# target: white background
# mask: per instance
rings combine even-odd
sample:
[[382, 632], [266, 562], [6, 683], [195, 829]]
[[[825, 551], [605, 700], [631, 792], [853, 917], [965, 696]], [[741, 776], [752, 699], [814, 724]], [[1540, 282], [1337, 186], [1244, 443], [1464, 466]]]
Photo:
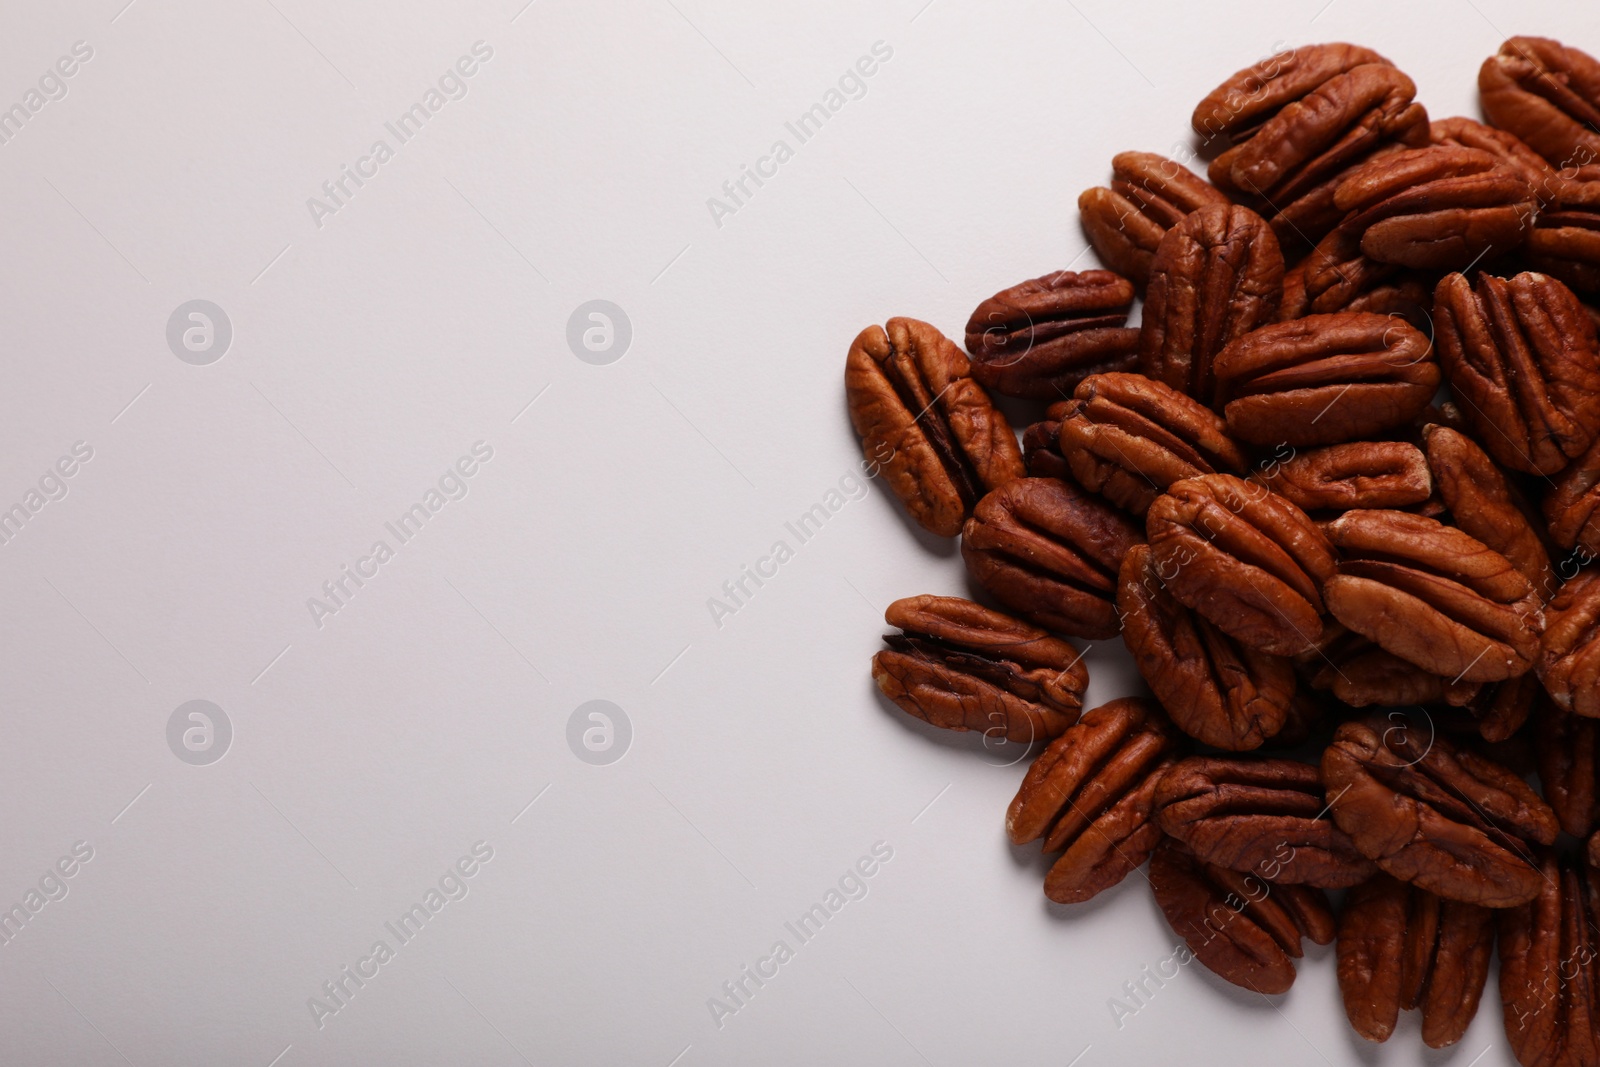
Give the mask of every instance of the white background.
[[[683, 1064], [1510, 1063], [1494, 994], [1453, 1053], [1426, 1054], [1411, 1020], [1380, 1050], [1351, 1035], [1338, 1002], [1331, 949], [1313, 949], [1292, 992], [1268, 1002], [1190, 967], [1118, 1028], [1107, 1001], [1176, 943], [1138, 875], [1085, 907], [1048, 906], [1037, 849], [1008, 847], [1001, 819], [1023, 769], [970, 739], [921, 727], [877, 697], [867, 674], [888, 601], [966, 588], [954, 547], [919, 535], [879, 488], [846, 506], [720, 629], [706, 603], [860, 460], [841, 396], [844, 351], [861, 326], [911, 314], [957, 335], [973, 305], [999, 288], [1071, 264], [1089, 266], [1074, 201], [1125, 147], [1172, 152], [1199, 97], [1233, 71], [1281, 47], [1340, 38], [1375, 46], [1413, 76], [1432, 115], [1476, 114], [1476, 69], [1508, 33], [1545, 33], [1600, 50], [1594, 5], [1350, 0], [1139, 6], [1099, 0], [723, 3], [683, 0], [313, 4], [307, 0], [10, 0], [0, 36], [0, 103], [16, 101], [80, 39], [94, 56], [0, 153], [1, 508], [16, 502], [79, 439], [95, 455], [0, 553], [0, 905], [17, 901], [80, 839], [95, 855], [0, 953], [0, 1061], [9, 1064]], [[456, 500], [319, 629], [307, 602], [480, 439], [495, 452]], [[495, 858], [320, 1030], [306, 1002], [479, 840]], [[894, 859], [737, 1014], [716, 1027], [706, 1004], [847, 869], [880, 840]], [[632, 320], [632, 347], [609, 367], [581, 363], [565, 343], [568, 315], [592, 298], [616, 302]], [[167, 349], [167, 316], [194, 297], [226, 309], [235, 339], [219, 363], [192, 367]], [[224, 708], [235, 734], [221, 762], [190, 767], [167, 748], [168, 716], [196, 697]], [[568, 716], [596, 697], [624, 708], [635, 736], [619, 763], [591, 767], [568, 750]], [[383, 130], [479, 39], [494, 55], [408, 145]], [[784, 130], [880, 39], [894, 54], [809, 144]], [[305, 202], [382, 136], [397, 155], [319, 229]], [[782, 137], [796, 155], [719, 228], [705, 202]], [[1091, 650], [1094, 703], [1132, 689], [1113, 648]]]

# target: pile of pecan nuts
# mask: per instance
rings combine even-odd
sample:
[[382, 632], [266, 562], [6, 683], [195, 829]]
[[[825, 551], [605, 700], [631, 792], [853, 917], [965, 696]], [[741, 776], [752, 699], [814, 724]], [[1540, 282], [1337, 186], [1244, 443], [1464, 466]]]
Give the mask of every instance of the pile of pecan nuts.
[[[1600, 61], [1550, 39], [1514, 37], [1481, 66], [1483, 117], [1430, 120], [1409, 77], [1372, 50], [1340, 42], [1280, 52], [1226, 79], [1192, 114], [1210, 182], [1162, 155], [1128, 151], [1113, 158], [1111, 183], [1079, 197], [1083, 228], [1106, 270], [1064, 271], [1011, 286], [979, 304], [965, 328], [965, 353], [931, 324], [903, 317], [861, 331], [849, 350], [845, 381], [852, 421], [883, 479], [921, 527], [959, 543], [978, 601], [929, 594], [895, 601], [872, 674], [887, 699], [928, 724], [1043, 746], [1006, 814], [1009, 839], [1060, 854], [1044, 882], [1050, 900], [1081, 903], [1140, 869], [1189, 955], [1227, 980], [1268, 995], [1289, 989], [1304, 940], [1336, 946], [1338, 980], [1351, 1026], [1369, 1041], [1387, 1040], [1402, 1008], [1419, 1010], [1423, 1041], [1436, 1048], [1459, 1040], [1475, 1013], [1497, 948], [1506, 1034], [1523, 1065], [1600, 1063], [1600, 555]], [[1078, 645], [1121, 635], [1151, 693], [1083, 710], [1088, 675]], [[1019, 439], [990, 393], [1048, 404]], [[1125, 324], [1142, 295], [1142, 325]]]

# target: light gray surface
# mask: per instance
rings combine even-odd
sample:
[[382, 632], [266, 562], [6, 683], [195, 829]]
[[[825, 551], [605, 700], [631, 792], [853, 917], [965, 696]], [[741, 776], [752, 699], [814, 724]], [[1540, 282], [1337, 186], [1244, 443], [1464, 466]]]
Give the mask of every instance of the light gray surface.
[[[1313, 950], [1292, 993], [1267, 1004], [1188, 967], [1119, 1026], [1109, 1002], [1175, 944], [1138, 878], [1069, 915], [1045, 905], [1038, 854], [1006, 846], [1001, 815], [1022, 771], [1007, 754], [914, 725], [876, 698], [866, 671], [890, 599], [964, 589], [958, 556], [915, 535], [879, 487], [848, 500], [860, 456], [843, 410], [841, 363], [856, 330], [900, 313], [957, 333], [976, 302], [1005, 285], [1074, 263], [1089, 266], [1073, 203], [1124, 147], [1172, 152], [1199, 97], [1230, 72], [1280, 47], [1339, 38], [1376, 46], [1414, 76], [1434, 116], [1475, 112], [1475, 70], [1507, 32], [1541, 32], [1600, 48], [1593, 4], [1326, 2], [1175, 5], [1164, 14], [1117, 2], [716, 4], [698, 0], [410, 5], [292, 0], [7, 3], [0, 100], [17, 100], [79, 40], [94, 54], [0, 151], [0, 333], [8, 367], [0, 413], [0, 506], [10, 507], [81, 440], [94, 454], [0, 552], [0, 869], [4, 902], [21, 899], [80, 840], [94, 853], [0, 952], [0, 1061], [9, 1064], [705, 1064], [1510, 1063], [1496, 1010], [1485, 1010], [1453, 1056], [1425, 1056], [1413, 1021], [1377, 1054], [1347, 1032], [1327, 950]], [[196, 298], [224, 309], [233, 337], [221, 359], [199, 366], [168, 349], [168, 317]], [[580, 360], [568, 346], [568, 316], [593, 299], [624, 309], [632, 343], [615, 363]], [[880, 841], [893, 855], [807, 944], [785, 930]], [[385, 530], [481, 440], [493, 454], [407, 544]], [[406, 144], [385, 129], [481, 40], [493, 54]], [[892, 54], [804, 145], [786, 128], [880, 40]], [[405, 945], [386, 928], [481, 841], [493, 854]], [[320, 1029], [307, 1000], [382, 938], [394, 954]], [[177, 757], [192, 721], [178, 707], [210, 700], [232, 724], [231, 748], [207, 766]], [[795, 552], [737, 612], [715, 624], [707, 600], [783, 538]], [[794, 955], [720, 1028], [707, 1001], [783, 939]], [[383, 539], [395, 553], [336, 613], [315, 620], [307, 602]], [[781, 138], [794, 156], [726, 218], [706, 203]], [[332, 215], [306, 204], [382, 138], [394, 155]], [[624, 759], [600, 763], [605, 722], [572, 715], [592, 699], [620, 707], [632, 734]], [[1131, 672], [1113, 648], [1089, 652], [1096, 702], [1129, 690]], [[807, 544], [784, 529], [844, 479], [845, 501]]]

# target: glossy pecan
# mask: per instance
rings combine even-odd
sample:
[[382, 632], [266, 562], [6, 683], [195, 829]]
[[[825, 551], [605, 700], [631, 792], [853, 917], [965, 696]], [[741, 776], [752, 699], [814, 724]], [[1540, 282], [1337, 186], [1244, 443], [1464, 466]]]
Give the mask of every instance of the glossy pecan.
[[1546, 623], [1538, 666], [1539, 677], [1553, 700], [1561, 708], [1589, 718], [1600, 718], [1600, 569], [1589, 568], [1580, 572], [1562, 587], [1546, 608]]
[[1430, 125], [1430, 143], [1455, 146], [1489, 152], [1520, 173], [1542, 200], [1544, 184], [1557, 173], [1538, 153], [1513, 133], [1487, 125], [1466, 117], [1451, 117], [1433, 121]]
[[1551, 539], [1563, 548], [1580, 550], [1581, 554], [1590, 559], [1600, 555], [1600, 438], [1592, 447], [1555, 478], [1554, 484], [1541, 503]]
[[1532, 583], [1539, 598], [1546, 601], [1559, 585], [1544, 539], [1534, 522], [1531, 507], [1484, 451], [1467, 436], [1443, 425], [1431, 424], [1425, 427], [1422, 434], [1429, 464], [1441, 501], [1450, 512], [1456, 526], [1506, 557]]
[[1546, 699], [1541, 701], [1534, 717], [1534, 748], [1543, 795], [1556, 814], [1564, 832], [1583, 839], [1600, 826], [1600, 721], [1575, 714]]
[[1434, 489], [1426, 457], [1416, 446], [1400, 441], [1357, 441], [1320, 447], [1299, 454], [1290, 449], [1287, 459], [1265, 463], [1252, 477], [1307, 512], [1406, 507], [1427, 500]]
[[884, 327], [869, 326], [853, 341], [847, 360], [845, 382], [850, 417], [868, 459], [879, 465], [881, 476], [919, 524], [934, 534], [954, 537], [982, 494], [1023, 475], [1022, 455], [1011, 427], [970, 373], [970, 362], [957, 346], [928, 323], [896, 317]]
[[1600, 292], [1600, 165], [1592, 164], [1572, 171], [1564, 171], [1546, 181], [1542, 187], [1543, 208], [1526, 240], [1526, 258], [1531, 266], [1560, 280], [1575, 289], [1591, 294]]
[[1162, 240], [1152, 264], [1141, 328], [1138, 365], [1140, 372], [1209, 404], [1215, 389], [1213, 362], [1217, 353], [1231, 341], [1275, 319], [1282, 293], [1284, 263], [1277, 239], [1258, 214], [1242, 206], [1218, 205], [1199, 209], [1174, 226]]
[[1481, 273], [1474, 287], [1462, 274], [1449, 274], [1438, 283], [1435, 302], [1436, 340], [1444, 373], [1478, 442], [1502, 467], [1533, 474], [1554, 475], [1587, 450], [1600, 432], [1600, 354], [1594, 325], [1572, 292], [1560, 282], [1543, 274], [1521, 273], [1508, 280]]
[[1378, 706], [1393, 707], [1442, 703], [1454, 707], [1466, 706], [1483, 690], [1482, 684], [1454, 681], [1421, 671], [1334, 620], [1329, 623], [1315, 645], [1295, 657], [1296, 665], [1313, 688], [1330, 692], [1342, 703], [1359, 708]]
[[1078, 719], [1089, 676], [1079, 653], [1071, 644], [1013, 618], [961, 598], [925, 595], [896, 600], [885, 612], [886, 621], [903, 632], [884, 636], [886, 648], [873, 656], [872, 677], [884, 695], [909, 714], [936, 726], [959, 731], [978, 730], [987, 736], [1025, 743], [1058, 736]]
[[1349, 892], [1338, 920], [1337, 975], [1346, 1013], [1355, 1031], [1368, 1041], [1383, 1042], [1392, 1034], [1400, 1010], [1422, 1009], [1422, 1039], [1431, 1048], [1444, 1048], [1459, 1041], [1476, 1013], [1486, 981], [1495, 940], [1495, 918], [1492, 910], [1473, 904], [1443, 899], [1381, 873]]
[[1478, 81], [1482, 109], [1491, 125], [1510, 131], [1557, 168], [1600, 162], [1600, 63], [1585, 53], [1548, 38], [1520, 36], [1506, 40], [1497, 54], [1488, 58], [1480, 69]]
[[1066, 414], [1068, 401], [1061, 401], [1049, 406], [1044, 418], [1025, 427], [1022, 436], [1022, 449], [1027, 475], [1034, 477], [1048, 477], [1071, 481], [1073, 476], [1064, 456], [1060, 452], [1059, 439], [1062, 420]]
[[1114, 885], [1140, 866], [1162, 835], [1151, 817], [1155, 787], [1171, 760], [1175, 737], [1160, 710], [1144, 701], [1126, 697], [1086, 712], [1079, 722], [1049, 744], [1030, 767], [1007, 812], [1006, 829], [1012, 843], [1019, 845], [1042, 838], [1045, 852], [1064, 851], [1047, 876], [1044, 890], [1049, 898], [1060, 903], [1081, 902]]
[[1085, 379], [1061, 410], [1058, 432], [1059, 449], [1077, 481], [1135, 515], [1144, 515], [1155, 498], [1176, 480], [1219, 472], [1244, 473], [1249, 462], [1239, 446], [1227, 435], [1224, 420], [1205, 405], [1160, 382], [1138, 374], [1107, 374]]
[[1177, 162], [1152, 152], [1121, 152], [1112, 159], [1113, 176], [1110, 187], [1091, 188], [1079, 196], [1080, 219], [1092, 247], [1106, 266], [1130, 279], [1142, 291], [1147, 281], [1155, 251], [1169, 229], [1191, 212], [1208, 205], [1228, 203], [1225, 195]]
[[1334, 574], [1336, 560], [1328, 540], [1302, 510], [1266, 488], [1227, 474], [1212, 474], [1175, 483], [1149, 509], [1147, 525], [1152, 560], [1175, 598], [1245, 645], [1276, 655], [1294, 655], [1316, 640], [1321, 631], [1322, 598], [1318, 587]]
[[1457, 681], [1494, 683], [1530, 671], [1538, 654], [1543, 615], [1533, 586], [1505, 557], [1463, 531], [1419, 515], [1398, 511], [1352, 510], [1322, 527], [1342, 555], [1335, 574], [1322, 588], [1328, 609], [1340, 623], [1422, 670]]
[[1573, 860], [1561, 861], [1552, 853], [1542, 857], [1536, 899], [1501, 914], [1499, 931], [1500, 991], [1508, 1042], [1523, 1067], [1584, 1067], [1600, 1062], [1600, 873]]
[[1322, 757], [1322, 776], [1335, 821], [1361, 851], [1387, 873], [1445, 898], [1504, 909], [1527, 901], [1538, 894], [1542, 880], [1532, 857], [1531, 844], [1553, 844], [1559, 829], [1554, 813], [1518, 775], [1486, 758], [1449, 744], [1437, 731], [1395, 714], [1390, 718], [1345, 722]]
[[1415, 325], [1427, 325], [1430, 319], [1434, 285], [1430, 275], [1372, 261], [1360, 253], [1359, 239], [1345, 233], [1325, 238], [1312, 253], [1286, 273], [1278, 321], [1289, 321], [1311, 315], [1349, 311], [1398, 316]]
[[1135, 294], [1130, 280], [1105, 269], [1080, 272], [1060, 271], [1015, 285], [980, 303], [967, 323], [965, 341], [972, 359], [972, 376], [989, 390], [1013, 397], [1053, 400], [1067, 397], [1076, 384], [1089, 374], [1131, 369], [1136, 356], [1139, 330], [1124, 326]]
[[1328, 889], [1348, 888], [1371, 877], [1377, 870], [1330, 818], [1318, 767], [1291, 759], [1232, 759], [1196, 756], [1181, 760], [1166, 773], [1156, 791], [1156, 818], [1163, 831], [1184, 844], [1200, 860], [1277, 883], [1310, 885]]
[[1156, 900], [1173, 931], [1183, 938], [1195, 958], [1226, 981], [1263, 994], [1287, 993], [1295, 978], [1294, 960], [1303, 956], [1302, 940], [1309, 938], [1314, 944], [1328, 944], [1334, 939], [1335, 922], [1323, 891], [1309, 886], [1271, 884], [1255, 876], [1201, 862], [1175, 841], [1167, 838], [1152, 852], [1149, 879]]
[[1128, 516], [1073, 485], [1051, 478], [1022, 478], [996, 490], [981, 501], [962, 531], [961, 551], [971, 578], [1003, 605], [1035, 623], [1074, 636], [1096, 639], [1113, 637], [1120, 629], [1115, 610], [1116, 580], [1123, 556], [1143, 539], [1137, 526]]
[[1316, 446], [1369, 438], [1411, 422], [1428, 406], [1440, 383], [1440, 372], [1427, 337], [1400, 318], [1352, 311], [1266, 325], [1232, 342], [1216, 356], [1217, 394], [1231, 437], [1254, 445]]

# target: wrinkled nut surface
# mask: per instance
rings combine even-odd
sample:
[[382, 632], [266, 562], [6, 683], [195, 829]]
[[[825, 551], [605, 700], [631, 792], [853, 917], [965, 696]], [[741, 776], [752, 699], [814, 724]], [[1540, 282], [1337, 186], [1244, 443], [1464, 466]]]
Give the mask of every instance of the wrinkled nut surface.
[[1142, 319], [1138, 361], [1139, 372], [1209, 404], [1215, 391], [1213, 359], [1228, 343], [1275, 318], [1282, 295], [1284, 264], [1278, 240], [1257, 213], [1237, 205], [1216, 205], [1200, 209], [1173, 226], [1161, 242], [1153, 260]]
[[1158, 708], [1138, 699], [1124, 698], [1093, 709], [1048, 746], [1032, 764], [1008, 809], [1006, 823], [1009, 839], [1019, 845], [1043, 838], [1044, 851], [1065, 851], [1046, 877], [1045, 894], [1059, 904], [1085, 901], [1116, 884], [1143, 863], [1162, 835], [1151, 818], [1156, 784], [1170, 763], [1174, 737]]
[[1485, 685], [1460, 707], [1474, 722], [1479, 735], [1485, 742], [1496, 743], [1508, 741], [1528, 720], [1542, 692], [1536, 675], [1530, 673], [1507, 681]]
[[1425, 455], [1415, 446], [1403, 441], [1356, 441], [1295, 453], [1282, 462], [1273, 461], [1251, 476], [1306, 512], [1401, 508], [1426, 501], [1433, 492], [1433, 482]]
[[1590, 557], [1600, 556], [1600, 438], [1595, 445], [1555, 479], [1554, 485], [1541, 504], [1552, 541], [1564, 548], [1582, 550]]
[[1244, 473], [1249, 460], [1227, 433], [1223, 419], [1203, 404], [1165, 384], [1138, 374], [1104, 374], [1083, 380], [1072, 399], [1061, 408], [1057, 435], [1059, 449], [1076, 481], [1136, 515], [1145, 515], [1151, 503], [1175, 481], [1210, 473]]
[[1547, 854], [1541, 859], [1539, 889], [1536, 899], [1501, 915], [1498, 945], [1500, 960], [1500, 992], [1508, 1041], [1519, 1062], [1530, 1067], [1575, 1067], [1600, 1062], [1600, 895], [1597, 870]]
[[1082, 225], [1095, 252], [1110, 269], [1128, 278], [1142, 291], [1147, 281], [1154, 254], [1166, 232], [1190, 212], [1209, 205], [1227, 203], [1227, 196], [1176, 162], [1153, 152], [1121, 152], [1112, 159], [1113, 177], [1110, 187], [1091, 188], [1079, 196], [1078, 205]]
[[873, 656], [872, 677], [884, 695], [909, 714], [936, 726], [959, 731], [971, 730], [1021, 743], [1058, 736], [1078, 719], [1089, 675], [1073, 645], [1013, 618], [961, 598], [924, 595], [897, 600], [885, 612], [886, 621], [903, 632], [884, 636], [886, 648]]
[[1569, 288], [1545, 274], [1521, 273], [1508, 280], [1479, 273], [1475, 287], [1461, 274], [1449, 274], [1438, 283], [1435, 300], [1436, 344], [1444, 373], [1479, 444], [1503, 467], [1532, 474], [1554, 475], [1584, 453], [1600, 433], [1600, 352], [1593, 323]]
[[1302, 940], [1308, 938], [1315, 944], [1329, 944], [1335, 936], [1335, 922], [1323, 891], [1309, 886], [1270, 884], [1260, 878], [1201, 862], [1173, 840], [1167, 838], [1151, 854], [1149, 880], [1156, 900], [1173, 931], [1183, 938], [1195, 958], [1220, 977], [1236, 985], [1265, 994], [1287, 993], [1295, 978], [1294, 960], [1303, 956]]
[[1266, 325], [1230, 343], [1215, 360], [1218, 397], [1232, 438], [1260, 446], [1283, 444], [1298, 447], [1334, 444], [1372, 437], [1410, 422], [1426, 409], [1442, 378], [1427, 337], [1402, 319], [1378, 314], [1346, 312]]
[[1422, 431], [1427, 458], [1440, 498], [1459, 528], [1506, 557], [1533, 585], [1541, 601], [1549, 598], [1560, 585], [1542, 536], [1532, 520], [1530, 507], [1483, 450], [1464, 434], [1445, 426], [1430, 423]]
[[1543, 795], [1556, 814], [1563, 831], [1577, 838], [1586, 838], [1600, 823], [1600, 721], [1577, 715], [1546, 700], [1540, 702], [1534, 720], [1534, 749]]
[[1361, 852], [1389, 874], [1439, 896], [1493, 908], [1511, 907], [1533, 899], [1540, 891], [1542, 878], [1533, 860], [1532, 844], [1553, 844], [1559, 828], [1554, 813], [1522, 779], [1506, 768], [1464, 749], [1459, 751], [1427, 727], [1397, 716], [1342, 723], [1322, 759], [1322, 776], [1336, 822]]
[[1496, 682], [1524, 674], [1534, 666], [1545, 621], [1533, 586], [1504, 556], [1462, 531], [1421, 515], [1397, 511], [1354, 510], [1324, 525], [1324, 530], [1342, 555], [1335, 574], [1322, 588], [1328, 609], [1340, 623], [1405, 661], [1441, 677], [1468, 682]]
[[1339, 917], [1337, 939], [1337, 977], [1347, 1017], [1355, 1031], [1368, 1041], [1383, 1042], [1391, 1036], [1400, 1010], [1422, 1010], [1422, 1037], [1430, 1048], [1442, 1048], [1458, 1042], [1475, 1016], [1487, 978], [1496, 931], [1494, 911], [1474, 904], [1445, 900], [1381, 873], [1350, 892]]
[[1373, 876], [1377, 870], [1330, 818], [1318, 767], [1290, 759], [1233, 759], [1195, 756], [1180, 761], [1165, 774], [1156, 792], [1156, 819], [1164, 832], [1177, 840], [1202, 861], [1283, 884], [1303, 884], [1329, 889], [1347, 888]]
[[1152, 561], [1175, 598], [1245, 645], [1276, 655], [1293, 655], [1315, 642], [1322, 630], [1323, 599], [1319, 589], [1335, 572], [1336, 561], [1330, 542], [1302, 510], [1264, 487], [1227, 474], [1212, 474], [1175, 483], [1149, 509], [1147, 525]]
[[1589, 567], [1563, 586], [1546, 608], [1546, 624], [1538, 666], [1539, 679], [1558, 707], [1588, 718], [1600, 718], [1600, 570]]
[[1142, 541], [1141, 531], [1129, 517], [1073, 485], [1051, 478], [1022, 478], [998, 489], [981, 500], [962, 532], [961, 552], [971, 578], [1005, 606], [1039, 625], [1075, 636], [1098, 640], [1114, 636], [1120, 628], [1115, 609], [1117, 575], [1124, 555]]
[[1070, 481], [1073, 477], [1069, 467], [1059, 448], [1061, 421], [1066, 412], [1066, 400], [1050, 405], [1044, 419], [1026, 426], [1022, 435], [1022, 449], [1027, 475], [1033, 477], [1047, 477]]
[[871, 326], [859, 333], [848, 353], [845, 380], [849, 415], [869, 460], [880, 465], [881, 476], [919, 524], [934, 534], [953, 537], [984, 492], [1024, 475], [1021, 452], [1009, 423], [970, 374], [970, 362], [957, 346], [928, 323], [896, 317], [884, 327]]
[[1457, 707], [1468, 704], [1482, 689], [1481, 684], [1457, 682], [1418, 670], [1415, 666], [1384, 650], [1362, 636], [1349, 631], [1334, 620], [1316, 645], [1294, 658], [1313, 688], [1329, 692], [1341, 702], [1355, 708], [1412, 706], [1442, 703]]
[[1121, 568], [1117, 604], [1122, 621], [1124, 641], [1142, 677], [1180, 730], [1207, 745], [1234, 751], [1255, 749], [1284, 730], [1297, 687], [1291, 662], [1239, 644], [1201, 616], [1180, 604], [1168, 591], [1150, 560], [1149, 546], [1141, 545], [1129, 552]]
[[1548, 38], [1521, 36], [1506, 40], [1497, 54], [1488, 58], [1480, 69], [1478, 81], [1482, 110], [1490, 123], [1517, 136], [1557, 168], [1580, 165], [1600, 160], [1600, 63], [1586, 53]]
[[1495, 128], [1465, 117], [1452, 117], [1433, 121], [1430, 125], [1430, 143], [1455, 146], [1489, 152], [1522, 175], [1542, 198], [1544, 184], [1556, 174], [1555, 170], [1536, 152], [1518, 137], [1507, 130]]
[[979, 304], [967, 323], [965, 341], [972, 360], [972, 374], [984, 387], [1007, 396], [1051, 400], [1064, 398], [1088, 374], [1131, 369], [1136, 356], [1139, 330], [1125, 327], [1135, 290], [1129, 279], [1105, 269], [1080, 272], [1059, 271], [1007, 288]]
[[1592, 164], [1572, 171], [1563, 170], [1560, 174], [1547, 180], [1542, 187], [1543, 208], [1526, 240], [1526, 259], [1535, 270], [1552, 275], [1575, 289], [1591, 294], [1600, 292], [1600, 165]]

